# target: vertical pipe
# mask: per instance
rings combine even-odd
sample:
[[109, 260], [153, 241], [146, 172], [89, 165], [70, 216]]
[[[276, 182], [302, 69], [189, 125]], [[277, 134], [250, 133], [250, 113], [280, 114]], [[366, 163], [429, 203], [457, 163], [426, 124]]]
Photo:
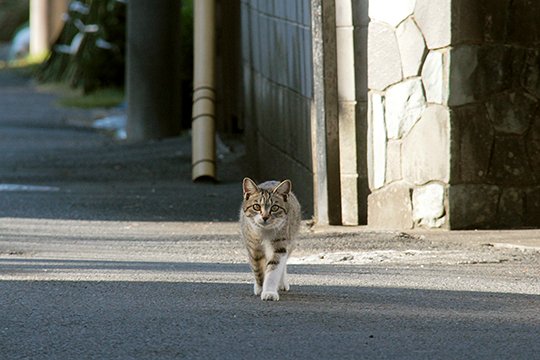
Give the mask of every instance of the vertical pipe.
[[49, 50], [49, 0], [30, 0], [30, 54], [33, 56], [44, 56]]
[[214, 72], [215, 46], [215, 0], [195, 0], [194, 5], [194, 81], [192, 120], [192, 181], [207, 179], [216, 180], [215, 129], [215, 76]]

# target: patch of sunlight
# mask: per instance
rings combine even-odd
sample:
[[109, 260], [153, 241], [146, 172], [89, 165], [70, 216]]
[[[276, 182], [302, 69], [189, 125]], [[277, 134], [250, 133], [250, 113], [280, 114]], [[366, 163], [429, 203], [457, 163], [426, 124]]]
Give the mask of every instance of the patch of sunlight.
[[0, 192], [39, 192], [43, 191], [46, 192], [53, 192], [58, 191], [61, 189], [57, 187], [47, 186], [32, 185], [18, 184], [0, 184]]

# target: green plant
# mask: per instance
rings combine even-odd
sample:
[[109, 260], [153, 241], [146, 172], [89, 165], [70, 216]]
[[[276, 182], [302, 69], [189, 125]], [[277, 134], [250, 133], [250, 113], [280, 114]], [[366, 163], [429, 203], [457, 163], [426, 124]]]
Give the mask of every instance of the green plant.
[[110, 107], [118, 106], [124, 100], [124, 93], [122, 89], [118, 88], [101, 88], [90, 93], [84, 94], [75, 91], [68, 95], [61, 97], [58, 101], [59, 105], [67, 107], [87, 108]]

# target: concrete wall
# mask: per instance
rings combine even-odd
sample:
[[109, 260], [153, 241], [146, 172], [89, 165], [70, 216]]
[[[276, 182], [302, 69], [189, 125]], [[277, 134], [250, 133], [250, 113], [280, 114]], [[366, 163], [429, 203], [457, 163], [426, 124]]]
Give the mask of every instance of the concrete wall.
[[540, 5], [525, 1], [495, 0], [370, 0], [370, 21], [368, 38], [369, 106], [368, 157], [370, 187], [373, 193], [369, 197], [369, 224], [375, 227], [408, 228], [417, 227], [461, 229], [466, 228], [540, 226], [540, 121], [539, 116], [540, 26], [536, 20], [540, 14]]
[[310, 125], [312, 92], [311, 23], [309, 0], [277, 0], [271, 1], [241, 0], [242, 31], [242, 44], [245, 138], [251, 171], [247, 174], [259, 180], [291, 178], [293, 185], [293, 190], [299, 198], [307, 215], [313, 213], [313, 178], [311, 154], [311, 130]]

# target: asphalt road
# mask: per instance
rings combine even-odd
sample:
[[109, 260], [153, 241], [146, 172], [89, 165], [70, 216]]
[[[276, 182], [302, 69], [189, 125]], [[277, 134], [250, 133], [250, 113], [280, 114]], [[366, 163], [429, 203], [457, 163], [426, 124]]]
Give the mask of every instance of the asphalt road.
[[[264, 302], [252, 295], [251, 279], [236, 224], [243, 172], [237, 153], [226, 154], [220, 161], [220, 184], [193, 184], [190, 180], [189, 136], [139, 144], [121, 143], [84, 125], [95, 113], [55, 108], [54, 95], [37, 91], [25, 81], [0, 71], [0, 267], [0, 359], [10, 359], [376, 359], [540, 359], [540, 249], [496, 243], [489, 234], [452, 236], [393, 232], [374, 232], [364, 228], [342, 233], [334, 230], [311, 231], [306, 224], [290, 266], [291, 290], [277, 302]], [[539, 232], [511, 233], [509, 237], [527, 236], [534, 241]]]
[[[520, 267], [512, 270], [489, 266], [463, 267], [343, 266], [311, 265], [290, 267], [291, 277], [296, 284], [279, 302], [264, 302], [252, 295], [246, 264], [235, 264], [99, 261], [33, 261], [24, 265], [18, 261], [3, 261], [0, 272], [29, 273], [56, 272], [57, 280], [16, 280], [0, 282], [2, 301], [0, 317], [0, 352], [4, 359], [271, 359], [279, 358], [300, 359], [377, 359], [381, 358], [416, 359], [538, 359], [539, 314], [540, 302], [538, 294], [478, 290], [484, 281], [493, 281], [511, 290], [515, 281], [523, 281]], [[88, 280], [64, 280], [61, 273], [91, 273]]]

